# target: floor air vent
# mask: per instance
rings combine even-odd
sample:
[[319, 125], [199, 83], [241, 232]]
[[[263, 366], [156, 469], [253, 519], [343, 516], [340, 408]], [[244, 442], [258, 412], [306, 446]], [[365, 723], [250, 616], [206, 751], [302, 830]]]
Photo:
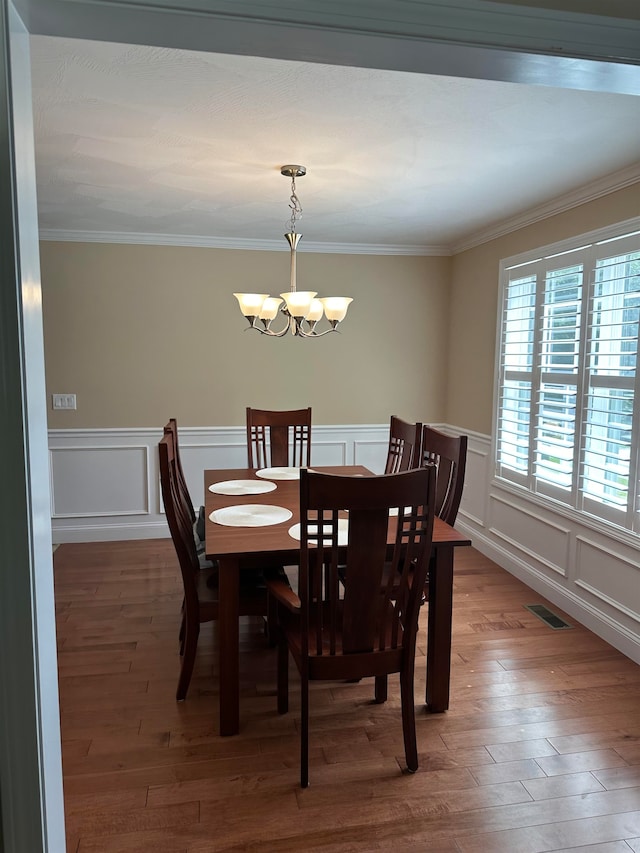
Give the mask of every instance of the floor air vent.
[[551, 611], [546, 606], [539, 604], [534, 604], [530, 605], [525, 605], [525, 607], [549, 626], [553, 629], [568, 629], [574, 627]]

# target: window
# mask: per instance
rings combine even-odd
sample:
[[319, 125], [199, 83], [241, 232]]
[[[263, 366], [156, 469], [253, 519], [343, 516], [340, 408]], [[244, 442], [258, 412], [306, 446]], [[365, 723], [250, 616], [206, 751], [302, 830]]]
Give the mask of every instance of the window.
[[610, 231], [544, 250], [501, 263], [501, 293], [496, 434], [496, 476], [541, 496], [640, 534], [640, 382], [637, 364], [640, 312], [640, 221], [632, 222], [615, 234]]

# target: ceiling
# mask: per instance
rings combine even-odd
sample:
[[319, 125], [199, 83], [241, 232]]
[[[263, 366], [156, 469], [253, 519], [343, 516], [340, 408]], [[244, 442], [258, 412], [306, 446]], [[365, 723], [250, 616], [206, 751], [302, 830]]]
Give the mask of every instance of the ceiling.
[[304, 213], [298, 229], [305, 235], [300, 247], [362, 250], [449, 251], [481, 232], [499, 228], [533, 208], [550, 205], [596, 181], [598, 189], [640, 177], [640, 97], [508, 83], [41, 36], [31, 36], [32, 72], [39, 224], [44, 239], [122, 239], [207, 245], [287, 247], [281, 236], [288, 227], [290, 183], [279, 174], [281, 164], [305, 164], [308, 174], [296, 182]]

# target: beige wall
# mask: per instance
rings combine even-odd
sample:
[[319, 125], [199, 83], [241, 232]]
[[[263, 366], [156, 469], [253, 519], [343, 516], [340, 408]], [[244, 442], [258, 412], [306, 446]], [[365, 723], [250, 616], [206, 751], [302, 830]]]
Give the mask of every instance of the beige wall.
[[448, 386], [445, 422], [489, 435], [492, 428], [493, 396], [499, 266], [500, 260], [534, 248], [540, 247], [640, 215], [640, 183], [549, 218], [454, 256], [452, 260]]
[[[290, 339], [273, 340], [245, 330], [232, 291], [258, 289], [277, 294], [288, 287], [288, 253], [174, 247], [42, 242], [41, 249], [45, 354], [50, 428], [70, 428], [160, 426], [172, 415], [184, 426], [242, 425], [245, 407], [290, 408], [313, 405], [315, 423], [386, 423], [392, 412], [408, 419], [447, 423], [486, 434], [491, 433], [499, 264], [501, 259], [640, 215], [640, 185], [636, 184], [448, 258], [298, 253], [299, 288], [355, 297], [341, 333], [313, 341]], [[78, 409], [74, 412], [51, 412], [51, 393], [77, 393]]]
[[[172, 415], [184, 426], [242, 425], [246, 406], [281, 409], [313, 405], [315, 423], [385, 423], [393, 412], [407, 419], [443, 421], [446, 390], [446, 355], [450, 258], [314, 254], [301, 251], [298, 256], [298, 289], [313, 289], [324, 295], [349, 295], [355, 298], [341, 332], [316, 340], [272, 339], [247, 331], [232, 291], [243, 290], [277, 293], [288, 289], [288, 252], [241, 251], [198, 248], [43, 242], [41, 246], [45, 356], [50, 428], [159, 427]], [[51, 411], [51, 393], [76, 393], [78, 411]]]

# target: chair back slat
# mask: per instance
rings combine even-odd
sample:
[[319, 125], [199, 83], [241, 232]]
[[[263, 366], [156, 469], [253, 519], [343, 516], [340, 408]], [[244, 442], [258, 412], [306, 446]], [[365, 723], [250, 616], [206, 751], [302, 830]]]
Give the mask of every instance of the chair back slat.
[[193, 532], [193, 527], [188, 504], [185, 500], [179, 482], [174, 444], [170, 433], [165, 433], [158, 446], [161, 489], [167, 521], [180, 566], [183, 582], [185, 598], [198, 598], [195, 580], [200, 567]]
[[[310, 648], [302, 651], [320, 656], [370, 654], [403, 648], [406, 643], [415, 643], [419, 609], [431, 550], [435, 494], [435, 467], [427, 466], [411, 471], [375, 477], [348, 477], [301, 470], [301, 562], [299, 594], [302, 604], [302, 639], [311, 634]], [[397, 574], [393, 590], [383, 586], [383, 574], [390, 550], [392, 563]], [[348, 539], [345, 570], [344, 548], [340, 542], [340, 518], [345, 516], [348, 510]], [[389, 509], [398, 508], [395, 543], [387, 545], [389, 525], [396, 525], [396, 518], [389, 515]]]
[[196, 521], [195, 511], [188, 488], [181, 461], [179, 446], [177, 422], [175, 418], [170, 418], [164, 429], [164, 435], [170, 435], [173, 445], [173, 457], [175, 469], [176, 482], [182, 498], [189, 513], [192, 523]]
[[380, 649], [384, 634], [383, 621], [380, 617], [381, 602], [380, 589], [387, 546], [388, 508], [384, 507], [368, 510], [352, 509], [349, 514], [349, 525], [350, 543], [347, 570], [351, 582], [344, 585], [343, 649], [346, 653], [372, 651], [376, 646]]
[[408, 470], [414, 466], [419, 454], [422, 428], [422, 423], [409, 423], [392, 414], [390, 421], [390, 429], [388, 451], [384, 474], [390, 474]]
[[293, 466], [300, 467], [310, 465], [311, 449], [311, 407], [299, 410], [279, 411], [260, 410], [247, 407], [246, 414], [248, 464], [250, 468], [262, 468], [272, 466]]
[[437, 471], [435, 514], [450, 525], [454, 525], [460, 505], [464, 484], [467, 449], [467, 435], [456, 436], [448, 435], [424, 424], [422, 432], [420, 464], [435, 464]]

